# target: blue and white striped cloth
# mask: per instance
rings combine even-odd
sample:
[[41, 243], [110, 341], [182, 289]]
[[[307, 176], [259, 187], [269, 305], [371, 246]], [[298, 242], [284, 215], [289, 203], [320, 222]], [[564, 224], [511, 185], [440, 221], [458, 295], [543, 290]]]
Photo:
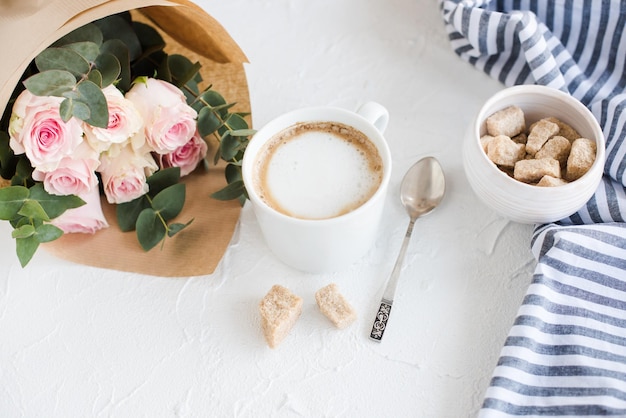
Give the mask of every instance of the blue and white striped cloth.
[[626, 59], [626, 0], [438, 0], [453, 50], [463, 59], [508, 86], [519, 84], [542, 84], [568, 92], [588, 107], [599, 121], [607, 141], [607, 158], [603, 182], [589, 202], [574, 215], [557, 223], [537, 226], [531, 244], [537, 263], [533, 279], [503, 348], [480, 412], [480, 417], [531, 416], [626, 416], [626, 222]]

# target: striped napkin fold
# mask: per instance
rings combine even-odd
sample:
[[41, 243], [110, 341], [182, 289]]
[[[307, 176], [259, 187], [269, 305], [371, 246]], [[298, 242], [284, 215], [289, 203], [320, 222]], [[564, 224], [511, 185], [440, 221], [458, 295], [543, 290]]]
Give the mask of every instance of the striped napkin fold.
[[558, 222], [536, 227], [530, 246], [538, 262], [531, 283], [502, 349], [479, 415], [483, 417], [536, 416], [626, 416], [626, 222], [626, 80], [626, 1], [620, 0], [500, 0], [439, 0], [442, 16], [453, 49], [462, 59], [508, 86], [520, 84], [540, 84], [566, 91], [587, 106], [598, 120], [606, 138], [606, 161], [603, 180], [592, 198], [575, 214]]

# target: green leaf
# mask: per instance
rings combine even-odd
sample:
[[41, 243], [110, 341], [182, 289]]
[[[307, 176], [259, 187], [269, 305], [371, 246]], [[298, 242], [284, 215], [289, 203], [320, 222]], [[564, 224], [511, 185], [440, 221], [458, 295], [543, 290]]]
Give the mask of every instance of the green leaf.
[[56, 41], [52, 46], [57, 47], [74, 43], [79, 42], [91, 42], [97, 45], [101, 45], [103, 40], [102, 32], [100, 30], [95, 24], [89, 23], [78, 28]]
[[34, 226], [30, 224], [25, 224], [15, 228], [12, 232], [12, 237], [16, 239], [22, 238], [26, 238], [30, 237], [34, 235], [36, 231]]
[[59, 238], [63, 235], [63, 231], [59, 228], [51, 224], [42, 224], [36, 228], [35, 235], [38, 241], [41, 243], [53, 241]]
[[27, 199], [24, 203], [22, 207], [18, 212], [19, 215], [29, 218], [34, 219], [38, 219], [46, 221], [50, 220], [49, 216], [39, 202], [35, 201], [36, 200]]
[[238, 198], [245, 193], [245, 187], [243, 181], [236, 181], [227, 185], [227, 186], [220, 190], [211, 194], [211, 197], [217, 200], [223, 200], [221, 201], [232, 200]]
[[35, 59], [36, 66], [41, 72], [49, 70], [62, 70], [67, 71], [76, 76], [81, 76], [87, 74], [90, 69], [90, 63], [77, 52], [69, 48], [61, 47], [51, 47], [42, 51]]
[[241, 164], [238, 164], [228, 163], [225, 169], [225, 176], [228, 183], [232, 183], [236, 181], [243, 181]]
[[223, 136], [220, 145], [220, 149], [223, 160], [229, 161], [235, 158], [235, 157], [245, 146], [244, 142], [241, 139], [241, 137], [232, 136], [229, 134]]
[[96, 67], [102, 74], [102, 80], [101, 84], [106, 87], [111, 84], [117, 80], [121, 73], [121, 66], [120, 62], [116, 56], [112, 54], [108, 53], [103, 53], [97, 57], [95, 61]]
[[32, 258], [36, 251], [40, 243], [35, 235], [33, 235], [26, 238], [16, 238], [16, 252], [19, 260], [22, 267], [25, 267]]
[[97, 69], [92, 69], [88, 75], [88, 80], [99, 86], [100, 88], [105, 87], [107, 86], [105, 84], [104, 87], [102, 82], [103, 78], [102, 73]]
[[90, 117], [84, 121], [95, 127], [106, 128], [108, 127], [109, 117], [106, 99], [101, 89], [91, 81], [85, 80], [78, 84], [77, 87], [80, 97], [78, 101], [83, 103], [90, 109]]
[[188, 226], [193, 222], [193, 219], [191, 220], [185, 224], [179, 223], [173, 223], [168, 226], [167, 235], [170, 237], [172, 237], [184, 229]]
[[48, 70], [36, 74], [28, 78], [24, 82], [24, 84], [31, 93], [38, 96], [60, 96], [64, 93], [73, 89], [76, 85], [76, 78], [72, 73], [62, 70]]
[[127, 46], [129, 51], [131, 61], [139, 57], [142, 51], [140, 41], [128, 20], [119, 15], [111, 15], [99, 20], [94, 23], [99, 27], [103, 34], [105, 40], [117, 39]]
[[22, 207], [25, 201], [29, 196], [29, 189], [22, 186], [9, 186], [11, 187], [0, 188], [0, 219], [5, 220], [11, 220], [17, 217], [19, 211]]
[[156, 172], [147, 179], [147, 183], [149, 187], [149, 194], [152, 198], [163, 190], [169, 187], [178, 183], [180, 179], [180, 167], [171, 167], [166, 169], [160, 170]]
[[93, 42], [86, 41], [82, 41], [65, 45], [65, 47], [70, 49], [74, 51], [80, 55], [84, 59], [89, 62], [94, 62], [100, 51], [100, 45]]
[[137, 220], [141, 212], [145, 209], [150, 207], [150, 204], [148, 200], [144, 195], [132, 201], [123, 203], [116, 205], [116, 215], [119, 227], [124, 233], [135, 229]]
[[[129, 51], [128, 47], [121, 41], [117, 39], [113, 39], [105, 41], [101, 48], [101, 54], [109, 54], [115, 57], [119, 65], [119, 75], [118, 73], [119, 81], [117, 86], [121, 91], [125, 92], [130, 89], [132, 80], [131, 77], [131, 73]], [[107, 75], [106, 79], [108, 80], [112, 77]], [[103, 86], [109, 85], [107, 83]]]
[[152, 208], [160, 214], [165, 221], [172, 219], [180, 213], [184, 205], [186, 193], [186, 188], [184, 184], [180, 183], [166, 188], [157, 194], [152, 201]]
[[231, 131], [246, 130], [248, 129], [248, 124], [246, 120], [238, 114], [234, 113], [229, 116], [225, 122], [225, 124]]
[[[200, 80], [197, 78], [201, 65], [199, 62], [192, 63], [188, 58], [178, 54], [173, 54], [168, 57], [168, 66], [175, 85], [180, 88], [191, 82], [191, 87], [195, 88]], [[195, 94], [199, 93], [196, 89]]]
[[166, 234], [166, 227], [159, 218], [157, 212], [150, 208], [147, 208], [142, 211], [138, 217], [136, 225], [137, 237], [140, 244], [145, 251], [149, 251], [151, 249], [164, 239]]
[[41, 183], [37, 183], [30, 188], [30, 198], [39, 202], [51, 220], [58, 217], [68, 209], [79, 207], [86, 203], [79, 197], [72, 195], [52, 195], [45, 191]]
[[135, 32], [139, 40], [141, 45], [144, 52], [150, 54], [156, 51], [163, 49], [165, 46], [165, 42], [162, 37], [156, 29], [149, 25], [139, 22], [133, 22], [132, 24]]
[[223, 125], [222, 120], [209, 107], [205, 107], [200, 110], [198, 114], [197, 125], [200, 136], [204, 138], [213, 133], [220, 127]]

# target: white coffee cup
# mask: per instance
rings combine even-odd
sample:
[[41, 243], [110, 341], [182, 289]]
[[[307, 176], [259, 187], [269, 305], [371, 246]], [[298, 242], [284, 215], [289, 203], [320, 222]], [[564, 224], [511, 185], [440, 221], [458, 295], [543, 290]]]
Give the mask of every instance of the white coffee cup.
[[[254, 135], [246, 149], [242, 164], [243, 180], [255, 215], [265, 240], [272, 252], [286, 264], [305, 272], [317, 273], [337, 271], [349, 266], [365, 255], [374, 243], [382, 215], [392, 167], [391, 155], [383, 134], [389, 119], [388, 111], [379, 103], [367, 102], [355, 112], [333, 107], [314, 107], [295, 110], [278, 117], [264, 126]], [[321, 219], [304, 219], [284, 214], [268, 205], [260, 195], [258, 188], [256, 164], [265, 144], [286, 128], [306, 122], [330, 122], [349, 126], [363, 133], [375, 147], [382, 163], [382, 172], [380, 185], [367, 201], [355, 209], [338, 216]]]

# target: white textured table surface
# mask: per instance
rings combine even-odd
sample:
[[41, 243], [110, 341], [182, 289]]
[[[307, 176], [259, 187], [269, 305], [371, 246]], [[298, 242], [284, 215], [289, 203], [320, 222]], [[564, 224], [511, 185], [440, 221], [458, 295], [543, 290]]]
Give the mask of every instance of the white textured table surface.
[[[215, 275], [174, 280], [86, 267], [62, 261], [40, 251], [26, 269], [20, 268], [6, 222], [0, 228], [0, 417], [138, 417], [200, 416], [231, 417], [463, 417], [476, 415], [503, 342], [532, 275], [534, 260], [528, 248], [533, 227], [507, 222], [481, 204], [470, 189], [461, 166], [461, 143], [464, 130], [484, 100], [503, 86], [462, 61], [450, 49], [435, 0], [332, 0], [304, 1], [200, 0], [196, 1], [223, 24], [251, 61], [246, 66], [255, 128], [286, 111], [302, 106], [328, 104], [353, 109], [365, 101], [376, 100], [388, 108], [392, 117], [386, 133], [395, 163], [382, 227], [375, 247], [358, 265], [331, 275], [306, 275], [281, 265], [267, 250], [249, 207], [244, 207], [238, 232]], [[393, 266], [408, 220], [400, 204], [397, 190], [404, 172], [414, 161], [429, 154], [438, 157], [447, 173], [448, 193], [441, 207], [417, 223], [398, 292], [390, 325], [381, 345], [366, 338], [386, 279]], [[304, 312], [289, 337], [274, 351], [263, 340], [258, 312], [258, 301], [277, 282], [304, 298]], [[320, 314], [314, 300], [315, 290], [334, 281], [360, 314], [358, 321], [346, 330], [337, 330]]]

